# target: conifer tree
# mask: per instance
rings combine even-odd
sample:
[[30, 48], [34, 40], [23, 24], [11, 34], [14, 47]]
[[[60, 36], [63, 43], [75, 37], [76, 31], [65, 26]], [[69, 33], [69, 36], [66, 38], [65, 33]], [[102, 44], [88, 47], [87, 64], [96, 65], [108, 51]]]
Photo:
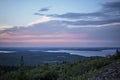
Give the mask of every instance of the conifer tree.
[[19, 80], [25, 80], [25, 76], [24, 63], [24, 59], [22, 55], [20, 58], [20, 62], [19, 75]]
[[118, 49], [116, 51], [116, 59], [120, 59], [120, 53]]

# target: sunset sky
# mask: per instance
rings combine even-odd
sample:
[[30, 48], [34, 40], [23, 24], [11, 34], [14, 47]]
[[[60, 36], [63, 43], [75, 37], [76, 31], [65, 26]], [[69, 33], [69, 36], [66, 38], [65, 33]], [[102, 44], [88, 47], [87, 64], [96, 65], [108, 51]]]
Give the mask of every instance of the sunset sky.
[[0, 0], [0, 47], [120, 47], [120, 0]]

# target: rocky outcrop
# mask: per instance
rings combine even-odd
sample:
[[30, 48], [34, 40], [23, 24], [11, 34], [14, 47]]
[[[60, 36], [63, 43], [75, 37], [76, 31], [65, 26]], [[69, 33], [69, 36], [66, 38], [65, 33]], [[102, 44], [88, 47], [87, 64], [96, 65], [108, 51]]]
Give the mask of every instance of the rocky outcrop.
[[96, 76], [89, 79], [87, 80], [120, 80], [120, 60], [117, 61], [102, 68], [101, 70], [97, 71], [99, 75]]

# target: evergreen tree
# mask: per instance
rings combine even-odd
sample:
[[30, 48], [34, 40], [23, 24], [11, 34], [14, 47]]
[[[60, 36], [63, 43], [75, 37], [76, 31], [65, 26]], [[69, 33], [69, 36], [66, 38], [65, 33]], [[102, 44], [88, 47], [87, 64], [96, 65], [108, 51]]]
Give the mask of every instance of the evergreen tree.
[[21, 56], [20, 61], [20, 68], [24, 68], [24, 61], [23, 56]]
[[120, 53], [118, 49], [116, 51], [116, 59], [120, 59]]
[[25, 72], [24, 63], [24, 59], [22, 55], [20, 58], [20, 62], [19, 75], [19, 80], [26, 80]]

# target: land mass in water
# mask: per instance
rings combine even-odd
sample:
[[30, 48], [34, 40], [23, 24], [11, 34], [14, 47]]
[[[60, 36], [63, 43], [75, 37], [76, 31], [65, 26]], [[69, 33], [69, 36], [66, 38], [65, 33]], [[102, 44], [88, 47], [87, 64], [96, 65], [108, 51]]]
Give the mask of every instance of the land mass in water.
[[[3, 65], [18, 66], [19, 64], [19, 60], [21, 56], [24, 56], [26, 66], [27, 65], [39, 65], [47, 63], [49, 64], [53, 64], [60, 63], [64, 61], [72, 62], [76, 61], [80, 61], [84, 60], [88, 58], [88, 56], [82, 56], [85, 55], [93, 55], [89, 52], [94, 52], [93, 56], [94, 54], [94, 56], [99, 54], [97, 54], [98, 51], [100, 55], [104, 55], [102, 54], [102, 50], [111, 50], [120, 49], [120, 48], [111, 48], [113, 47], [109, 48], [107, 47], [108, 48], [103, 47], [97, 48], [78, 48], [80, 47], [73, 48], [69, 48], [65, 47], [67, 48], [0, 48], [0, 64]], [[88, 54], [82, 53], [81, 55], [81, 51], [87, 51], [86, 53]], [[72, 55], [71, 53], [72, 51], [74, 53]], [[77, 54], [74, 54], [76, 51], [77, 53]], [[112, 54], [114, 54], [113, 51]], [[79, 55], [77, 55], [78, 53]], [[108, 55], [107, 53], [106, 55]]]

